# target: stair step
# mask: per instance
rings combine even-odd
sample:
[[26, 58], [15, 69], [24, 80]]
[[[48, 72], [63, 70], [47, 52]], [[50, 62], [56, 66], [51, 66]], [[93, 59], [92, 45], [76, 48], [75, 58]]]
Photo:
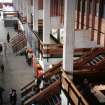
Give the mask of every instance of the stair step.
[[91, 60], [95, 63], [97, 63], [99, 62], [95, 59]]
[[97, 64], [92, 61], [90, 61], [91, 66], [92, 65], [94, 65]]
[[98, 61], [99, 61], [103, 60], [101, 59], [97, 56], [94, 58]]
[[103, 55], [99, 55], [100, 58], [104, 59], [105, 57]]

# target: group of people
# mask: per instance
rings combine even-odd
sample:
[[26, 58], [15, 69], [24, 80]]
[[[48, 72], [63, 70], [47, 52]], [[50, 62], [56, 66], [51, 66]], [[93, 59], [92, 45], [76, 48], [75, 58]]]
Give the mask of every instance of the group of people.
[[[10, 104], [12, 105], [16, 105], [17, 100], [17, 96], [16, 91], [15, 89], [11, 89], [9, 95]], [[5, 91], [4, 88], [0, 87], [0, 105], [3, 105], [3, 92]]]

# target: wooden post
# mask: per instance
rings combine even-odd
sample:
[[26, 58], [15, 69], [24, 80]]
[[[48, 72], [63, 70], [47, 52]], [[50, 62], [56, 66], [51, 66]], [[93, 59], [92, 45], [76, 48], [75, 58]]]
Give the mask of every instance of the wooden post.
[[80, 4], [81, 0], [78, 0], [77, 3], [77, 22], [76, 29], [79, 29], [79, 24], [80, 12]]
[[84, 19], [85, 7], [85, 0], [82, 0], [82, 4], [81, 17], [81, 29], [85, 28], [84, 27]]
[[96, 0], [92, 0], [92, 23], [91, 36], [91, 41], [95, 40], [94, 39], [94, 31], [95, 23], [95, 19], [96, 7]]
[[90, 0], [87, 0], [87, 6], [86, 10], [87, 8], [86, 13], [86, 29], [90, 28], [89, 27], [89, 23], [90, 11]]
[[99, 9], [98, 14], [99, 12], [98, 21], [98, 26], [97, 39], [97, 44], [100, 44], [100, 40], [101, 34], [100, 33], [101, 31], [102, 19], [104, 8], [104, 0], [99, 0]]

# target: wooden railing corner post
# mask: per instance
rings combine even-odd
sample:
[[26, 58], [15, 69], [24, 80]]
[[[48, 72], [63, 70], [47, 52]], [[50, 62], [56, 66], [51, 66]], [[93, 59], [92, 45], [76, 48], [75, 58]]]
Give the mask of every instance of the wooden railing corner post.
[[78, 100], [78, 105], [82, 104], [81, 103], [81, 97], [79, 95]]

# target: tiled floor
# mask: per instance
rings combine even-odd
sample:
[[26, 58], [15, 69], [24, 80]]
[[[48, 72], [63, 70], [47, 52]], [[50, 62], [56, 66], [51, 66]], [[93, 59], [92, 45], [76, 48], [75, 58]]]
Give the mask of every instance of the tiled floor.
[[[5, 70], [4, 73], [1, 73], [1, 69], [0, 72], [0, 86], [2, 86], [5, 90], [3, 94], [4, 104], [2, 105], [9, 105], [9, 94], [10, 88], [13, 88], [17, 90], [18, 99], [17, 104], [18, 105], [20, 105], [20, 89], [26, 84], [30, 81], [33, 80], [34, 76], [33, 78], [33, 71], [32, 67], [30, 67], [26, 64], [25, 57], [23, 56], [17, 56], [14, 54], [13, 53], [11, 48], [9, 44], [8, 43], [7, 54], [6, 58], [2, 52], [2, 56], [0, 56], [0, 61], [4, 63]], [[0, 21], [0, 43], [2, 43], [6, 42], [6, 35], [8, 31], [10, 33], [10, 37], [12, 37], [16, 35], [16, 31], [15, 33], [14, 30], [11, 28], [5, 28], [3, 24], [3, 20], [1, 18]]]

